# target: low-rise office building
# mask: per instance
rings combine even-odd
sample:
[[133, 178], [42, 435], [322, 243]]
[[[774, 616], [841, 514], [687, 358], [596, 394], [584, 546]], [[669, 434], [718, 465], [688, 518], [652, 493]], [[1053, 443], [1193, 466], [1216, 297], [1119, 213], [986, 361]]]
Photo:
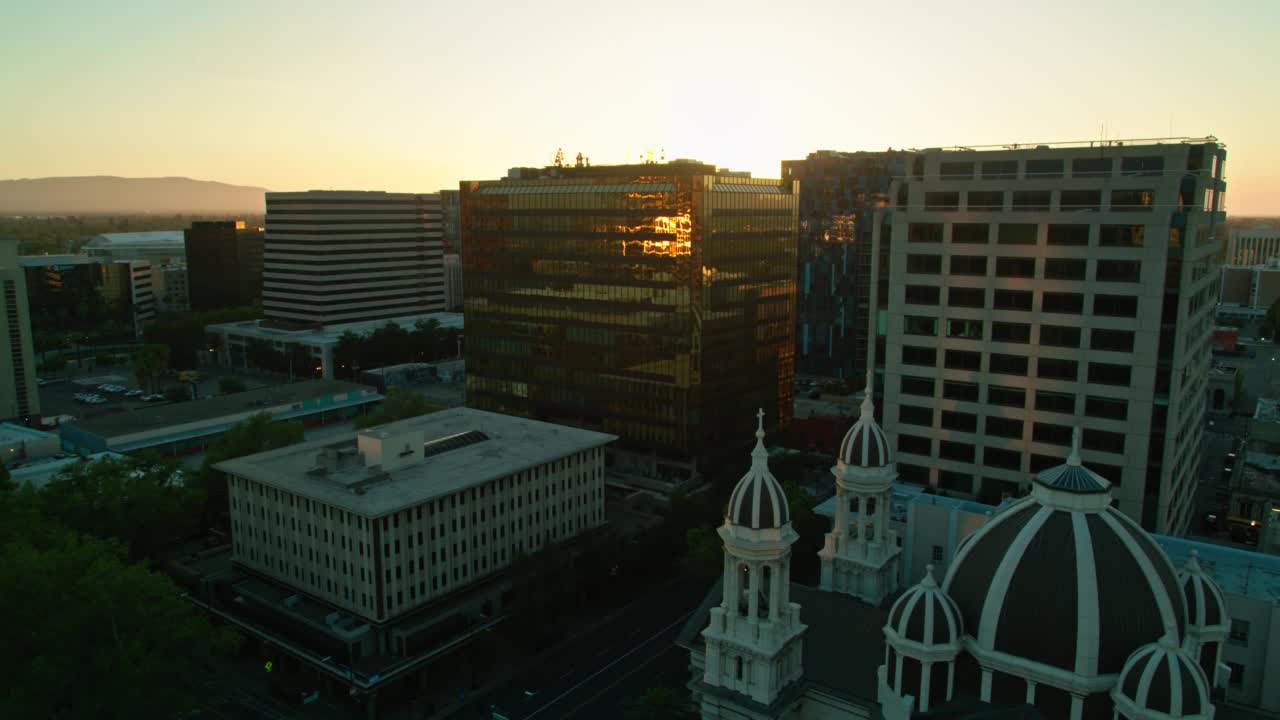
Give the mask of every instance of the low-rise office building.
[[1280, 297], [1280, 258], [1274, 258], [1265, 264], [1223, 266], [1221, 270], [1221, 283], [1217, 311], [1219, 317], [1247, 320], [1264, 318], [1269, 309]]
[[37, 389], [32, 326], [24, 272], [19, 263], [16, 240], [0, 241], [0, 311], [0, 364], [0, 419], [13, 418], [25, 420], [39, 416], [40, 401]]

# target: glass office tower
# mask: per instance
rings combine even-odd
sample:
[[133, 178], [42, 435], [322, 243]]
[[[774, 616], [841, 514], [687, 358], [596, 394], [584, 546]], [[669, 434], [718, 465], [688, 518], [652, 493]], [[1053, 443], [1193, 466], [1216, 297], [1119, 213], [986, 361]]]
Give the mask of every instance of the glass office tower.
[[610, 449], [615, 472], [674, 482], [703, 474], [706, 464], [738, 449], [750, 434], [756, 408], [764, 408], [770, 426], [791, 420], [793, 393], [797, 198], [795, 184], [719, 173], [714, 166], [688, 161], [659, 164], [511, 170], [508, 179], [460, 184], [466, 319], [467, 406], [601, 430], [622, 438]]

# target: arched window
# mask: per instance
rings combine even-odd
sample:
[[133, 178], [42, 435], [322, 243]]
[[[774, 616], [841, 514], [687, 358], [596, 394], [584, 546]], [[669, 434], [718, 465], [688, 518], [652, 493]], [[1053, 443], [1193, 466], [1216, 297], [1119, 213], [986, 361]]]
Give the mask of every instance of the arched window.
[[1213, 405], [1214, 409], [1219, 410], [1223, 409], [1225, 398], [1224, 389], [1218, 388], [1213, 391]]
[[749, 600], [751, 588], [750, 584], [751, 578], [751, 571], [748, 565], [744, 564], [740, 566], [739, 577], [738, 608], [739, 615], [745, 616], [749, 614]]
[[759, 617], [768, 617], [770, 604], [770, 596], [772, 585], [772, 566], [766, 565], [762, 568], [761, 583], [758, 611]]
[[743, 660], [741, 656], [736, 658], [736, 679], [740, 681], [743, 679]]

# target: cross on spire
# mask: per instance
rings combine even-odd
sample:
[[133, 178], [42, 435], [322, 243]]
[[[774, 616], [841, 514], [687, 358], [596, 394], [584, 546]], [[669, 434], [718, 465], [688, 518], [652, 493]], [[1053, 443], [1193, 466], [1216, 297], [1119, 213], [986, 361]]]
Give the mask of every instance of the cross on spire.
[[1067, 460], [1068, 465], [1081, 466], [1080, 450], [1081, 446], [1081, 428], [1077, 426], [1073, 429], [1072, 446], [1070, 454]]
[[867, 379], [864, 395], [864, 399], [861, 406], [861, 416], [868, 419], [874, 415], [873, 391], [873, 370], [868, 367], [866, 379]]
[[763, 420], [765, 413], [761, 407], [756, 414], [758, 421], [758, 425], [755, 435], [757, 442], [752, 452], [753, 464], [753, 469], [759, 463], [764, 463], [767, 459], [768, 455], [767, 450], [763, 444], [763, 440], [766, 434], [763, 428]]

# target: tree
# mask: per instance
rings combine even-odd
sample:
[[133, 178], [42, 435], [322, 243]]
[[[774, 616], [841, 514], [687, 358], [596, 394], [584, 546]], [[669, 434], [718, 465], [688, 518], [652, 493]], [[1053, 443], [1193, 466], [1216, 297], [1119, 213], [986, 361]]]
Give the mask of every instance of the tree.
[[159, 344], [149, 344], [138, 347], [131, 355], [131, 361], [140, 386], [146, 386], [149, 390], [153, 385], [155, 376], [168, 366], [169, 350], [168, 346]]
[[180, 368], [194, 368], [201, 364], [200, 356], [208, 355], [210, 344], [204, 328], [209, 325], [247, 320], [262, 316], [259, 308], [250, 306], [203, 312], [164, 313], [144, 330], [144, 338], [147, 343], [167, 345], [170, 349], [170, 359], [174, 366]]
[[395, 421], [436, 412], [443, 408], [432, 403], [421, 393], [405, 388], [394, 386], [388, 389], [381, 407], [378, 411], [355, 418], [354, 424], [358, 430]]
[[647, 689], [643, 696], [629, 703], [624, 714], [625, 720], [697, 720], [698, 715], [695, 711], [687, 690], [661, 686]]
[[826, 520], [814, 512], [815, 502], [813, 497], [793, 481], [787, 481], [782, 484], [787, 497], [792, 527], [800, 535], [791, 551], [792, 560], [791, 571], [791, 581], [805, 584], [816, 585], [820, 574], [820, 561], [817, 554], [822, 548], [828, 528]]
[[304, 440], [304, 426], [298, 421], [274, 421], [269, 413], [261, 412], [241, 421], [228, 429], [222, 439], [210, 446], [197, 473], [197, 484], [204, 489], [206, 495], [205, 518], [208, 524], [228, 512], [229, 497], [224, 474], [214, 468], [217, 463], [228, 460], [295, 444]]
[[223, 394], [242, 392], [246, 389], [244, 382], [237, 377], [225, 376], [220, 378], [218, 382], [219, 392]]
[[172, 385], [165, 388], [163, 393], [166, 399], [172, 402], [180, 402], [192, 399], [192, 390], [188, 386], [182, 385]]
[[65, 357], [59, 355], [46, 359], [40, 366], [42, 372], [53, 373], [60, 372], [65, 369], [68, 363]]
[[689, 567], [690, 571], [700, 577], [708, 579], [715, 578], [722, 572], [723, 564], [723, 542], [714, 529], [708, 527], [690, 528], [686, 533]]

